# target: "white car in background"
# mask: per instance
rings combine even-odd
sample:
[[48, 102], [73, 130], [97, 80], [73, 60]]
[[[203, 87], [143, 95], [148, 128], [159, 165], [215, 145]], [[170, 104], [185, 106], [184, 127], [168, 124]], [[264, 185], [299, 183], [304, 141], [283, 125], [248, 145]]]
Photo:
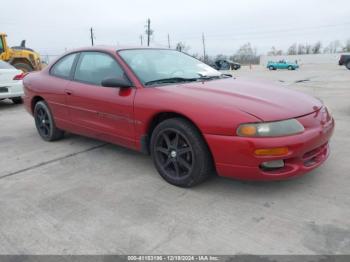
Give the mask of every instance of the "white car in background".
[[10, 64], [0, 60], [0, 100], [6, 99], [6, 98], [10, 99], [16, 104], [22, 103], [22, 96], [24, 95], [22, 83], [22, 80], [26, 74], [12, 66]]

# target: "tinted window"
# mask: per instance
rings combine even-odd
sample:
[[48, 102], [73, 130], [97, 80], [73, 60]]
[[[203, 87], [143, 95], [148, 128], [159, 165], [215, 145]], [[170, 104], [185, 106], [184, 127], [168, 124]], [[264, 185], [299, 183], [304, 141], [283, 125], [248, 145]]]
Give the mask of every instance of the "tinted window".
[[75, 53], [76, 54], [71, 54], [64, 57], [57, 62], [52, 68], [50, 72], [53, 75], [65, 78], [69, 78], [72, 66], [74, 62], [74, 60], [77, 54]]
[[119, 78], [123, 76], [124, 72], [116, 61], [109, 55], [104, 53], [98, 52], [86, 52], [81, 54], [76, 70], [75, 74], [74, 79], [80, 81], [97, 85], [101, 85], [102, 80], [109, 78]]
[[13, 66], [3, 61], [0, 61], [0, 69], [15, 69]]

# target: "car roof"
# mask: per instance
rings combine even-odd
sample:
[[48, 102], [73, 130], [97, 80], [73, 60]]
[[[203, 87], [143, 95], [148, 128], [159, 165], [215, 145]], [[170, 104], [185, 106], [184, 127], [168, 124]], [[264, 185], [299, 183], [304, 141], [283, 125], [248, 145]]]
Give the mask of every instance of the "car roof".
[[103, 51], [112, 52], [124, 50], [139, 49], [139, 50], [146, 49], [168, 50], [172, 50], [174, 49], [162, 48], [153, 47], [133, 46], [115, 46], [101, 45], [98, 45], [94, 46], [83, 47], [75, 49], [69, 51], [69, 53], [73, 52], [90, 51]]

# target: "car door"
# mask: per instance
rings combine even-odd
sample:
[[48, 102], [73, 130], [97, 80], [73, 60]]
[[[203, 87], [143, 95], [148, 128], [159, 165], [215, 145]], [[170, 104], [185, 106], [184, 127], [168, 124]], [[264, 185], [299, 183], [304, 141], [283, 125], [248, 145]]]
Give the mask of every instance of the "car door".
[[283, 67], [282, 66], [282, 62], [280, 61], [276, 62], [275, 63], [275, 67], [278, 69], [282, 69]]
[[78, 58], [77, 53], [71, 53], [59, 59], [50, 69], [49, 74], [43, 74], [42, 82], [47, 86], [46, 91], [44, 95], [45, 100], [47, 101], [54, 116], [57, 125], [65, 129], [69, 128], [69, 114], [66, 102], [66, 95], [65, 90], [70, 81], [72, 73], [73, 65], [77, 58]]
[[124, 71], [116, 60], [109, 54], [103, 52], [91, 51], [81, 53], [77, 62], [73, 78], [66, 90], [68, 107], [71, 121], [79, 129], [79, 133], [83, 132], [88, 135], [129, 147], [134, 147], [135, 143], [134, 138], [133, 107], [133, 102], [136, 90], [135, 88], [115, 88], [101, 86], [102, 79], [111, 78], [126, 77]]
[[282, 61], [281, 65], [282, 69], [286, 69], [288, 66], [286, 61]]

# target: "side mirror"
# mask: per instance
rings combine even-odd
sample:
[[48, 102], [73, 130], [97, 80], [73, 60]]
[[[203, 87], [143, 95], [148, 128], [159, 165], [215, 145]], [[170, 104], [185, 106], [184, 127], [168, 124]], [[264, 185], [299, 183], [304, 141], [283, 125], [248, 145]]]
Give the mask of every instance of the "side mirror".
[[123, 88], [128, 88], [132, 87], [132, 84], [128, 79], [124, 78], [107, 78], [103, 80], [102, 79], [101, 85], [105, 87]]

